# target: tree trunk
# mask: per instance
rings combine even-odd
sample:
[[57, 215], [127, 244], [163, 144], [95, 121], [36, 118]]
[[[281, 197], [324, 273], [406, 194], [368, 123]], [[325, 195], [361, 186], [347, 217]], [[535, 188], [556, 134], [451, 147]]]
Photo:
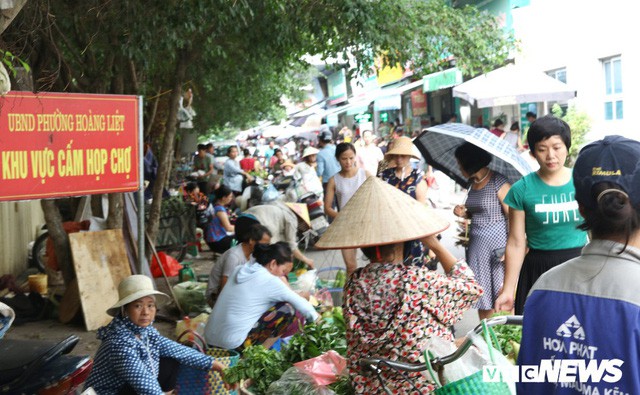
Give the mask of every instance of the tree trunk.
[[162, 87], [159, 87], [157, 95], [153, 103], [150, 116], [149, 117], [147, 124], [147, 129], [145, 133], [145, 141], [151, 143], [151, 139], [150, 137], [154, 121], [155, 121], [159, 103], [162, 96], [161, 93]]
[[58, 208], [56, 205], [55, 200], [43, 199], [41, 203], [45, 218], [49, 235], [53, 242], [58, 265], [62, 273], [65, 284], [69, 284], [75, 277], [75, 273], [72, 262], [69, 238], [62, 225], [62, 217]]
[[181, 88], [185, 79], [187, 66], [189, 62], [188, 57], [188, 53], [178, 57], [172, 92], [170, 97], [168, 118], [166, 125], [166, 130], [162, 142], [157, 175], [152, 194], [152, 202], [149, 213], [149, 216], [146, 228], [151, 240], [155, 243], [160, 219], [162, 198], [162, 193], [173, 163], [173, 149], [177, 127], [177, 115], [179, 103], [179, 99], [182, 94]]
[[106, 224], [107, 229], [122, 229], [124, 220], [123, 219], [124, 211], [123, 207], [124, 203], [124, 198], [122, 193], [112, 193], [108, 195], [109, 206], [108, 209], [108, 214]]
[[[122, 229], [124, 220], [124, 195], [121, 193], [112, 193], [108, 195], [109, 206], [106, 225], [107, 229]], [[112, 79], [112, 92], [116, 94], [124, 94], [125, 87], [123, 59], [121, 58], [114, 61], [114, 75]], [[117, 44], [117, 39], [113, 38], [112, 41]], [[138, 166], [137, 162], [134, 166]]]
[[92, 216], [98, 217], [100, 218], [104, 218], [105, 213], [103, 211], [102, 202], [103, 194], [98, 194], [96, 195], [91, 195], [91, 206]]

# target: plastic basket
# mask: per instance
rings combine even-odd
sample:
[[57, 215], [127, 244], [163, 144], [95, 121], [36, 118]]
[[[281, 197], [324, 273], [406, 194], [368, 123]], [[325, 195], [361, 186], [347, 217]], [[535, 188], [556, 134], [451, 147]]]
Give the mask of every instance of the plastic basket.
[[[202, 394], [206, 395], [221, 394], [226, 394], [237, 395], [237, 391], [226, 389], [220, 373], [212, 370], [204, 371], [186, 366], [187, 365], [180, 365], [178, 372], [176, 387], [177, 394]], [[203, 345], [199, 345], [197, 341], [193, 343], [194, 347], [206, 354], [213, 357], [219, 362], [228, 368], [236, 365], [241, 355], [237, 351], [210, 347], [207, 346], [203, 338], [196, 331], [187, 330], [179, 336], [178, 341], [189, 333]]]
[[345, 271], [345, 268], [341, 267], [332, 266], [316, 270], [318, 274], [317, 286], [321, 288], [327, 288], [331, 294], [334, 306], [342, 306], [343, 298], [343, 287], [335, 287], [335, 283], [336, 281], [334, 272]]

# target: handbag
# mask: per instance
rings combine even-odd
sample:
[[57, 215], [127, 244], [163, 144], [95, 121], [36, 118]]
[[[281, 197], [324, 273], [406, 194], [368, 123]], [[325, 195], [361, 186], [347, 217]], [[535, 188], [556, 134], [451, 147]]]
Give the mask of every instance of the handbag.
[[493, 250], [491, 254], [492, 254], [492, 259], [496, 262], [504, 262], [504, 260], [502, 259], [505, 254], [506, 250], [506, 247], [501, 247], [503, 248], [498, 248]]
[[[512, 391], [507, 382], [487, 382], [483, 381], [483, 371], [479, 370], [463, 378], [447, 383], [443, 385], [431, 365], [433, 354], [425, 349], [425, 360], [429, 374], [437, 387], [432, 393], [436, 395], [467, 395], [471, 394], [478, 395], [511, 395]], [[498, 357], [501, 353], [495, 333], [486, 324], [485, 320], [482, 321], [483, 333], [483, 337], [486, 343], [488, 352], [487, 352], [489, 361], [495, 365]]]
[[[177, 394], [201, 394], [205, 395], [222, 394], [237, 395], [237, 391], [226, 389], [222, 378], [219, 372], [211, 370], [204, 371], [181, 364], [178, 370], [176, 389]], [[187, 335], [192, 339], [191, 344], [202, 353], [213, 357], [219, 362], [228, 368], [236, 365], [241, 355], [237, 351], [210, 347], [207, 344], [200, 334], [192, 330], [186, 330], [177, 339], [178, 342]]]

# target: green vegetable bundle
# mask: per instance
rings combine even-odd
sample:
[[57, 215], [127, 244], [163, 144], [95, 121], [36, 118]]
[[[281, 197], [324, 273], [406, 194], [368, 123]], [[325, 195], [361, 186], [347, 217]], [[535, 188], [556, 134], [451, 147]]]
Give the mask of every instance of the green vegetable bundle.
[[[513, 363], [515, 364], [519, 352], [522, 334], [522, 327], [515, 325], [498, 325], [493, 327], [492, 328], [496, 335], [498, 342], [503, 354]], [[495, 316], [506, 315], [506, 312], [493, 315]]]
[[280, 352], [273, 350], [269, 350], [261, 345], [245, 348], [242, 358], [235, 366], [225, 370], [224, 377], [225, 382], [232, 384], [238, 383], [242, 380], [252, 380], [251, 391], [257, 395], [265, 394], [271, 383], [277, 381], [282, 375], [292, 364], [284, 360], [283, 356]]
[[[318, 323], [309, 323], [298, 333], [292, 337], [287, 345], [279, 352], [266, 349], [262, 346], [253, 346], [246, 348], [239, 363], [225, 372], [225, 381], [230, 384], [250, 379], [252, 383], [250, 390], [256, 395], [264, 395], [271, 384], [279, 379], [294, 363], [316, 357], [329, 350], [333, 350], [346, 357], [346, 327], [341, 308], [337, 307], [331, 311], [332, 320], [322, 321]], [[339, 395], [347, 395], [353, 393], [348, 377], [344, 377], [330, 387]]]
[[327, 351], [332, 350], [337, 351], [341, 356], [346, 356], [346, 347], [347, 349], [344, 321], [340, 313], [339, 320], [336, 320], [337, 313], [333, 317], [333, 323], [326, 321], [322, 321], [318, 324], [314, 323], [310, 323], [305, 326], [302, 331], [292, 337], [283, 351], [284, 359], [290, 362], [294, 363], [316, 357]]

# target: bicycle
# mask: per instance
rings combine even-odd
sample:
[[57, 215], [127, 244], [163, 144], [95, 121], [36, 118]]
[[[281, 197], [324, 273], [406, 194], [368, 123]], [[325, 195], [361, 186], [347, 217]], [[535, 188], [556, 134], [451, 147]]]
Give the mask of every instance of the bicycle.
[[[391, 390], [387, 387], [381, 374], [383, 367], [393, 369], [399, 373], [405, 381], [409, 382], [417, 393], [421, 393], [407, 377], [405, 372], [416, 373], [429, 370], [429, 364], [423, 363], [408, 363], [373, 357], [359, 359], [360, 369], [366, 374], [375, 374], [385, 392], [390, 395], [392, 394]], [[435, 357], [430, 359], [430, 365], [433, 370], [439, 373], [443, 371], [445, 366], [457, 360], [465, 354], [473, 344], [472, 340], [467, 338], [463, 344], [452, 354], [441, 357]], [[498, 325], [515, 325], [522, 326], [523, 316], [498, 316], [485, 321], [486, 327], [490, 327]], [[482, 333], [483, 329], [482, 323], [474, 328], [473, 332], [476, 334]]]
[[[198, 241], [196, 235], [196, 208], [189, 204], [183, 202], [181, 198], [172, 198], [163, 200], [156, 242], [156, 250], [164, 252], [180, 262], [185, 258], [189, 245], [196, 245]], [[145, 210], [146, 215], [149, 210]]]

